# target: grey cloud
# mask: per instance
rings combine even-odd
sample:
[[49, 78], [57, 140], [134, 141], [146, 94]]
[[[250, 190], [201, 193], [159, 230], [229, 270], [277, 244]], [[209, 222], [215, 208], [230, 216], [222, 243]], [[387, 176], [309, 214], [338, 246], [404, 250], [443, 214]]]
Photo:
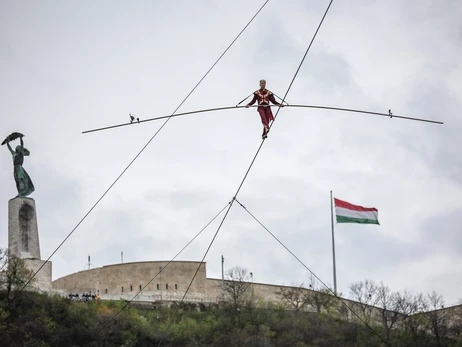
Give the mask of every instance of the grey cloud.
[[310, 76], [313, 80], [313, 84], [318, 88], [325, 88], [330, 90], [330, 92], [339, 88], [344, 88], [352, 86], [353, 82], [352, 78], [351, 67], [344, 57], [335, 53], [329, 53], [328, 51], [317, 49], [306, 59], [310, 67], [308, 69]]
[[[431, 247], [427, 244], [419, 242], [404, 242], [383, 234], [379, 227], [375, 226], [358, 227], [354, 228], [353, 226], [347, 227], [340, 225], [337, 228], [337, 234], [342, 233], [338, 236], [342, 241], [342, 245], [338, 247], [340, 252], [344, 253], [349, 252], [349, 264], [354, 269], [362, 269], [370, 273], [375, 273], [379, 278], [381, 273], [385, 273], [391, 271], [398, 266], [405, 266], [407, 264], [424, 258], [432, 253]], [[407, 232], [404, 228], [403, 233]]]
[[418, 156], [424, 159], [429, 167], [440, 175], [441, 175], [462, 184], [462, 159], [459, 148], [462, 143], [460, 136], [462, 132], [462, 120], [452, 115], [457, 115], [462, 105], [458, 101], [447, 89], [441, 81], [432, 81], [426, 82], [422, 81], [415, 89], [413, 98], [411, 102], [411, 107], [416, 113], [420, 117], [439, 120], [446, 123], [442, 125], [423, 126], [413, 133], [408, 133], [407, 137], [398, 138], [402, 145], [408, 147]]
[[189, 208], [198, 208], [208, 201], [213, 200], [218, 200], [219, 195], [218, 195], [211, 190], [196, 189], [192, 190], [186, 189], [180, 190], [174, 190], [150, 191], [145, 194], [145, 199], [149, 201], [155, 201], [158, 203], [170, 208], [178, 208], [182, 209]]
[[[435, 278], [405, 276], [408, 266], [420, 273], [441, 273], [442, 293], [454, 299], [458, 286], [455, 256], [460, 195], [460, 96], [455, 86], [445, 82], [460, 73], [459, 2], [447, 2], [447, 12], [438, 3], [368, 2], [355, 1], [333, 6], [290, 92], [289, 102], [320, 104], [387, 111], [392, 100], [398, 114], [445, 120], [444, 126], [309, 110], [284, 109], [240, 191], [239, 200], [326, 282], [332, 282], [329, 190], [357, 204], [378, 204], [382, 225], [378, 227], [336, 226], [339, 279], [343, 291], [351, 282], [368, 278], [385, 281], [391, 288], [411, 288], [418, 283], [422, 291], [431, 291]], [[36, 6], [25, 12], [19, 3], [8, 2], [0, 13], [10, 30], [0, 30], [0, 42], [10, 42], [14, 60], [0, 66], [8, 78], [0, 79], [2, 128], [5, 132], [24, 131], [32, 154], [25, 166], [38, 188], [34, 195], [38, 207], [42, 254], [50, 254], [162, 123], [150, 123], [82, 137], [80, 130], [125, 121], [129, 111], [142, 118], [168, 114], [180, 102], [251, 16], [247, 1], [209, 5], [209, 0], [195, 5], [183, 2], [163, 4], [161, 12], [157, 5], [95, 3], [90, 6], [74, 5]], [[54, 277], [83, 269], [89, 253], [95, 266], [119, 262], [122, 250], [126, 261], [170, 259], [231, 199], [261, 141], [261, 123], [254, 108], [173, 119], [54, 257]], [[236, 103], [255, 89], [261, 76], [268, 78], [270, 89], [282, 96], [329, 1], [271, 2], [181, 109], [188, 110]], [[257, 281], [272, 283], [306, 282], [310, 274], [238, 206], [233, 206], [207, 257], [209, 276], [221, 277], [220, 256], [224, 253], [227, 267], [240, 264], [254, 272]], [[7, 202], [15, 193], [10, 155], [0, 147], [0, 234], [3, 246], [7, 238]], [[216, 231], [222, 215], [180, 256], [183, 260], [200, 260]], [[430, 264], [436, 256], [448, 268], [436, 269]], [[439, 239], [430, 231], [441, 224], [443, 238]], [[448, 213], [437, 211], [437, 205], [453, 205]], [[436, 214], [427, 220], [423, 211], [434, 208]], [[401, 279], [396, 269], [405, 269]]]
[[462, 229], [460, 221], [460, 217], [462, 214], [462, 208], [453, 208], [436, 215], [432, 216], [422, 221], [422, 242], [425, 242], [434, 252], [439, 251], [447, 253], [451, 252], [453, 256], [458, 257], [462, 254]]
[[291, 36], [287, 33], [279, 16], [275, 15], [270, 15], [266, 22], [272, 23], [269, 27], [264, 24], [260, 25], [256, 36], [257, 48], [254, 57], [254, 62], [260, 64], [270, 65], [279, 60], [284, 56], [298, 56], [301, 50], [295, 46]]

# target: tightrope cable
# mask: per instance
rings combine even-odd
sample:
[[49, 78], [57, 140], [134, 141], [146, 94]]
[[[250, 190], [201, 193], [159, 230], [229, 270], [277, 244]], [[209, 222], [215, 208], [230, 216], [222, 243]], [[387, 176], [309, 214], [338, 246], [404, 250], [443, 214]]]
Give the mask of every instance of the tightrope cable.
[[[301, 68], [310, 49], [329, 10], [333, 0], [331, 0], [317, 28], [315, 33], [312, 38], [308, 47], [306, 50], [304, 55], [285, 93], [283, 98], [281, 99], [283, 103], [287, 96], [290, 91], [295, 80]], [[235, 194], [234, 193], [234, 198], [238, 198], [237, 197], [257, 157], [266, 139], [267, 138], [263, 138], [261, 143], [254, 157], [251, 162], [251, 163], [240, 184]], [[275, 114], [274, 119], [269, 128], [271, 129], [282, 107], [279, 107]], [[230, 207], [232, 207], [232, 203]]]
[[[362, 110], [329, 106], [312, 105], [292, 104], [285, 104], [284, 107], [295, 108], [306, 108], [330, 110], [366, 114], [391, 118], [396, 118], [438, 124], [444, 124], [444, 122], [420, 118], [403, 116], [393, 114]], [[141, 123], [155, 121], [167, 118], [179, 117], [189, 115], [212, 112], [236, 109], [242, 109], [247, 107], [238, 105], [234, 106], [229, 106], [197, 110], [173, 114], [175, 115], [169, 115], [150, 118], [138, 121]], [[129, 126], [139, 124], [127, 122], [109, 126], [83, 131], [82, 134], [92, 133], [121, 127]], [[279, 105], [252, 105], [248, 107], [279, 107]], [[282, 100], [279, 96], [278, 98]]]
[[[202, 263], [207, 255], [222, 226], [228, 215], [230, 210], [240, 191], [255, 161], [265, 141], [265, 137], [261, 143], [246, 172], [231, 202], [208, 247], [202, 258], [201, 262], [194, 275], [180, 303], [182, 303], [198, 272]], [[283, 101], [287, 96], [300, 69], [312, 44], [327, 13], [333, 1], [331, 0], [317, 29], [303, 57], [287, 90], [284, 96]], [[157, 347], [159, 347], [163, 341], [175, 319], [179, 310], [179, 304], [167, 327]], [[274, 121], [280, 109], [279, 108], [274, 118]], [[272, 126], [274, 124], [273, 120]]]

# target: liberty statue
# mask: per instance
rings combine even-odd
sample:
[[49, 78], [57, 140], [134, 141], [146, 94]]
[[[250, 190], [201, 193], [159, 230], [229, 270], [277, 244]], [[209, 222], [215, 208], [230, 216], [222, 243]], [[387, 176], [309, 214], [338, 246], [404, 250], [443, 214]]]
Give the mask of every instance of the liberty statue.
[[[18, 197], [26, 197], [32, 193], [35, 189], [32, 181], [22, 165], [24, 161], [24, 156], [29, 156], [30, 152], [24, 147], [23, 136], [25, 135], [15, 132], [14, 132], [5, 139], [2, 143], [2, 145], [6, 144], [13, 157], [14, 171], [14, 177], [16, 185], [18, 192]], [[9, 142], [16, 140], [18, 137], [20, 140], [20, 145], [16, 146], [15, 150], [12, 149]]]

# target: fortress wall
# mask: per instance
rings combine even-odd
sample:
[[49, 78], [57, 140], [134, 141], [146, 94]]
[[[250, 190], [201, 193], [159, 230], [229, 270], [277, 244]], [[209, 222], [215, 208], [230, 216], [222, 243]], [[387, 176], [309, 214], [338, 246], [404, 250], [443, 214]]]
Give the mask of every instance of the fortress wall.
[[[256, 297], [262, 297], [265, 301], [274, 302], [280, 302], [280, 297], [277, 293], [280, 289], [280, 287], [285, 287], [290, 288], [287, 286], [283, 286], [267, 284], [257, 283], [252, 283], [251, 287], [253, 290], [253, 295]], [[207, 287], [208, 287], [207, 291], [209, 296], [221, 297], [221, 279], [215, 279], [207, 278]], [[225, 296], [226, 299], [226, 293]]]
[[[351, 321], [358, 320], [351, 311], [352, 310], [362, 318], [364, 319], [363, 311], [367, 311], [368, 319], [376, 324], [381, 324], [381, 310], [376, 307], [368, 305], [361, 305], [360, 303], [344, 298], [336, 299], [332, 302], [331, 308], [337, 310], [337, 314]], [[254, 300], [262, 299], [266, 303], [281, 305], [289, 309], [291, 309], [290, 305], [284, 300], [278, 292], [280, 292], [281, 288], [290, 289], [295, 287], [290, 286], [256, 283], [252, 283], [250, 289], [248, 290], [253, 291]], [[210, 296], [214, 295], [221, 298], [221, 279], [207, 279], [208, 292]], [[320, 293], [303, 287], [302, 292], [307, 294], [311, 293], [316, 294]], [[315, 312], [317, 308], [308, 306], [304, 310]], [[225, 291], [225, 300], [229, 299]], [[350, 310], [346, 307], [347, 306], [352, 309]], [[251, 295], [252, 291], [248, 294]]]
[[[81, 271], [61, 278], [56, 280], [52, 284], [54, 291], [60, 292], [64, 294], [74, 292], [81, 294], [85, 292], [98, 293], [102, 296], [106, 294], [110, 296], [123, 296], [127, 295], [131, 297], [139, 291], [140, 285], [144, 287], [153, 277], [158, 276], [143, 290], [142, 294], [150, 296], [158, 296], [177, 295], [184, 293], [198, 267], [201, 262], [172, 262], [167, 266], [167, 261], [151, 261], [110, 265], [88, 270]], [[204, 262], [200, 267], [199, 271], [191, 286], [189, 293], [190, 296], [206, 296], [206, 266]], [[161, 274], [157, 275], [160, 267], [164, 268]]]
[[[56, 280], [52, 283], [53, 291], [66, 296], [70, 293], [99, 293], [102, 300], [131, 300], [145, 303], [162, 301], [167, 302], [177, 302], [181, 300], [200, 262], [186, 262], [180, 261], [172, 262], [162, 273], [162, 279], [159, 275], [138, 296], [139, 284], [143, 286], [157, 274], [160, 266], [165, 267], [168, 262], [152, 261], [111, 265], [75, 273]], [[203, 263], [185, 299], [186, 302], [205, 303], [218, 303], [221, 299], [221, 279], [206, 278], [206, 265]], [[381, 310], [376, 307], [341, 298], [341, 302], [336, 299], [332, 307], [338, 310], [338, 315], [351, 321], [358, 321], [358, 319], [345, 305], [349, 307], [362, 318], [377, 325], [382, 324]], [[289, 286], [256, 283], [252, 283], [250, 289], [253, 293], [254, 299], [283, 305], [287, 304], [278, 293], [281, 288], [293, 288]], [[434, 311], [439, 315], [446, 317], [450, 323], [449, 326], [462, 322], [462, 305]], [[51, 263], [48, 268], [43, 269], [48, 277], [51, 273]], [[302, 291], [318, 293], [307, 288]], [[315, 311], [314, 307], [306, 307], [310, 311]], [[364, 317], [364, 312], [367, 313], [368, 318]], [[225, 300], [230, 298], [225, 295]], [[159, 283], [159, 290], [156, 289]], [[168, 290], [165, 288], [168, 283]]]

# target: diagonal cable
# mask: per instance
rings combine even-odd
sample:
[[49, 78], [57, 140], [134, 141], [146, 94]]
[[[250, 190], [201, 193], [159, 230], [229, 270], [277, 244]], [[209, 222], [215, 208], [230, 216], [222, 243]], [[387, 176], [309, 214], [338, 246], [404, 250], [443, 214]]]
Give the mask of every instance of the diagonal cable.
[[[304, 55], [285, 93], [282, 99], [282, 104], [285, 100], [292, 87], [293, 84], [301, 68], [310, 49], [329, 10], [333, 0], [331, 0], [317, 28], [315, 33], [312, 38], [308, 47], [306, 50]], [[245, 175], [234, 196], [236, 199], [238, 195], [258, 155], [266, 139], [265, 137], [262, 141]], [[274, 117], [274, 119], [269, 128], [271, 129], [275, 122], [281, 108], [278, 108]], [[231, 208], [232, 204], [230, 207]]]
[[[143, 152], [157, 135], [161, 131], [171, 118], [169, 117], [149, 140], [136, 155], [133, 159], [116, 179], [103, 194], [84, 216], [71, 231], [52, 253], [47, 259], [13, 297], [0, 311], [0, 316], [10, 305], [21, 293], [43, 267], [53, 256], [74, 232], [87, 217], [106, 195]], [[172, 114], [172, 117], [176, 112], [190, 96], [207, 76], [222, 58], [228, 51], [266, 5], [269, 0], [266, 0], [263, 4], [246, 25], [239, 33], [225, 50], [189, 93], [178, 106]]]
[[[215, 239], [228, 215], [230, 210], [240, 191], [261, 149], [266, 139], [262, 139], [262, 141], [245, 174], [225, 214], [202, 259], [181, 301], [180, 300], [180, 304], [182, 303], [198, 272]], [[305, 59], [322, 24], [333, 1], [331, 0], [314, 35], [294, 75], [286, 92], [282, 101], [286, 98], [300, 69], [303, 64]], [[178, 306], [167, 327], [158, 345], [158, 347], [160, 346], [174, 321], [179, 310], [179, 306]], [[271, 126], [273, 125], [277, 115], [281, 109], [279, 108], [274, 118], [274, 120]]]
[[368, 328], [386, 345], [389, 346], [388, 342], [383, 338], [368, 324], [351, 308], [329, 287], [310, 269], [285, 245], [261, 222], [244, 206], [241, 202], [236, 199], [236, 201], [255, 221], [262, 227], [282, 246], [306, 269], [335, 297], [363, 323]]
[[[287, 96], [299, 72], [308, 53], [313, 43], [328, 12], [330, 8], [333, 1], [334, 0], [331, 0], [321, 20], [305, 53], [300, 64], [299, 65], [291, 82], [287, 90], [282, 99], [282, 103], [284, 103]], [[274, 120], [270, 127], [271, 128], [274, 123], [280, 110], [280, 108], [279, 108], [276, 113], [274, 117]]]
[[178, 313], [180, 305], [184, 300], [189, 290], [207, 255], [218, 234], [218, 233], [222, 226], [228, 214], [235, 199], [233, 197], [233, 199], [229, 204], [229, 206], [213, 237], [202, 258], [197, 269], [192, 278], [178, 306], [167, 327], [160, 341], [159, 342], [158, 347], [161, 346], [161, 345], [169, 330]]
[[218, 216], [222, 213], [231, 202], [230, 202], [224, 206], [202, 229], [179, 251], [153, 278], [149, 280], [145, 286], [135, 295], [130, 300], [126, 301], [125, 305], [112, 317], [105, 322], [104, 324], [95, 334], [97, 337], [101, 332], [101, 331], [105, 329], [110, 323], [113, 320], [132, 302], [150, 283], [176, 259], [197, 237], [212, 223], [213, 223]]

